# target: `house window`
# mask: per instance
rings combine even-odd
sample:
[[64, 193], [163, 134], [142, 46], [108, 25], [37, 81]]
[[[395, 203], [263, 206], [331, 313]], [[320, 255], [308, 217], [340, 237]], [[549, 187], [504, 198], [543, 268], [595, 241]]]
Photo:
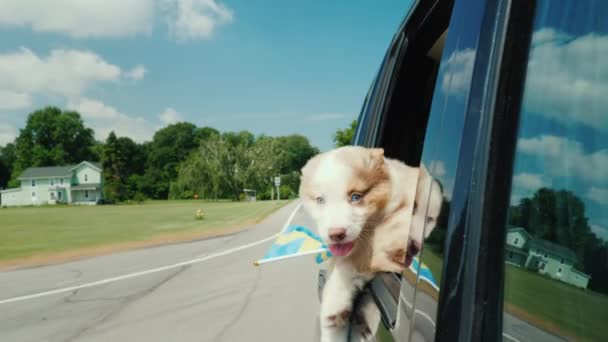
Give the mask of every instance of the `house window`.
[[88, 175], [86, 174], [85, 173], [84, 178], [85, 182], [89, 181], [88, 180]]
[[85, 198], [88, 198], [89, 196], [89, 191], [87, 190], [85, 190]]
[[560, 264], [564, 264], [564, 258], [561, 258], [560, 263]]
[[515, 242], [513, 243], [517, 245], [519, 241], [520, 240], [516, 237], [514, 241]]
[[547, 264], [543, 263], [540, 263], [540, 268], [541, 270], [545, 270], [545, 265]]
[[60, 178], [60, 184], [63, 184], [63, 178]]
[[509, 259], [513, 259], [513, 253], [511, 252], [509, 252], [509, 257], [508, 255]]
[[548, 257], [547, 253], [544, 253], [544, 257], [547, 258]]
[[54, 184], [54, 180], [52, 177], [50, 180], [50, 185], [53, 186]]
[[50, 196], [53, 201], [55, 198], [55, 193], [54, 192], [50, 192]]
[[58, 192], [58, 199], [61, 200], [62, 198], [62, 192]]
[[37, 186], [36, 185], [36, 181], [33, 179], [32, 178], [31, 185], [33, 187]]
[[32, 197], [35, 197], [36, 195], [36, 193], [34, 192], [32, 192]]
[[559, 268], [558, 269], [557, 273], [560, 274], [558, 273], [562, 273], [562, 268], [561, 267]]

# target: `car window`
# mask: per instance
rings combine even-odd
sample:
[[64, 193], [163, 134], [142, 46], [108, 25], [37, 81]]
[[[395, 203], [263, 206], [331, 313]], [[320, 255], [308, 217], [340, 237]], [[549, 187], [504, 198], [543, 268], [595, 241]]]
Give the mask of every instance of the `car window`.
[[505, 272], [503, 330], [506, 341], [547, 341], [568, 340], [605, 341], [608, 334], [608, 220], [608, 128], [608, 23], [608, 4], [592, 1], [544, 1], [537, 1], [534, 29], [528, 63], [515, 158], [505, 249]]

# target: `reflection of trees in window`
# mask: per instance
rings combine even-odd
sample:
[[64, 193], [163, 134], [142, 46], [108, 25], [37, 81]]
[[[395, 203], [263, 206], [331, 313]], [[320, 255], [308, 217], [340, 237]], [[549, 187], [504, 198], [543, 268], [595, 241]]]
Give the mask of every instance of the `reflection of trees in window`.
[[553, 242], [573, 250], [578, 258], [575, 267], [591, 275], [589, 289], [608, 294], [608, 243], [598, 238], [592, 231], [585, 213], [585, 206], [582, 200], [570, 191], [541, 188], [529, 198], [522, 198], [519, 204], [511, 207], [509, 215], [508, 224], [525, 228], [532, 236]]

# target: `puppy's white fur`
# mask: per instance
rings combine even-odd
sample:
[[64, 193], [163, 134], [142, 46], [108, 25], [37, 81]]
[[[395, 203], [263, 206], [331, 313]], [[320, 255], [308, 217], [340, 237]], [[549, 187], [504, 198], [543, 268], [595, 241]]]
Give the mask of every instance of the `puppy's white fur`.
[[[431, 232], [425, 233], [426, 213], [439, 213], [432, 199], [428, 204], [422, 199], [437, 193], [430, 186], [427, 192], [418, 185], [435, 184], [424, 167], [420, 170], [383, 156], [383, 150], [349, 146], [337, 149], [318, 155], [310, 160], [302, 170], [300, 193], [305, 208], [314, 219], [321, 237], [330, 245], [329, 229], [339, 227], [346, 229], [345, 242], [354, 242], [353, 250], [346, 256], [332, 258], [330, 262], [329, 277], [323, 292], [321, 306], [321, 341], [345, 341], [348, 333], [348, 325], [355, 296], [377, 271], [401, 272], [405, 268], [404, 263], [407, 252], [408, 240], [422, 241]], [[355, 315], [356, 325], [353, 329], [355, 340], [367, 340], [373, 336], [379, 322], [379, 311], [371, 299], [363, 297]], [[362, 193], [362, 200], [355, 203], [348, 198], [354, 192]]]

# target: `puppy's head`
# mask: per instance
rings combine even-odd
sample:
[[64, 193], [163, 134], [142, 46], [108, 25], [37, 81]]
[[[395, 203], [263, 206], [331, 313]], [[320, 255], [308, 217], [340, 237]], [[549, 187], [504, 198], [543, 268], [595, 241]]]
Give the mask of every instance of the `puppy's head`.
[[438, 217], [440, 213], [443, 200], [443, 196], [441, 188], [438, 182], [431, 177], [424, 165], [421, 165], [420, 167], [412, 220], [410, 228], [408, 244], [405, 263], [408, 267], [414, 259], [412, 258], [419, 253], [422, 247], [423, 240], [428, 237], [436, 226]]
[[348, 146], [332, 150], [318, 155], [309, 160], [302, 170], [301, 182], [299, 193], [305, 208], [314, 219], [321, 237], [328, 245], [332, 254], [339, 257], [349, 255], [357, 243], [362, 232], [366, 227], [370, 227], [385, 206], [389, 196], [388, 176], [384, 163], [384, 151], [380, 149], [374, 149], [352, 146]]

